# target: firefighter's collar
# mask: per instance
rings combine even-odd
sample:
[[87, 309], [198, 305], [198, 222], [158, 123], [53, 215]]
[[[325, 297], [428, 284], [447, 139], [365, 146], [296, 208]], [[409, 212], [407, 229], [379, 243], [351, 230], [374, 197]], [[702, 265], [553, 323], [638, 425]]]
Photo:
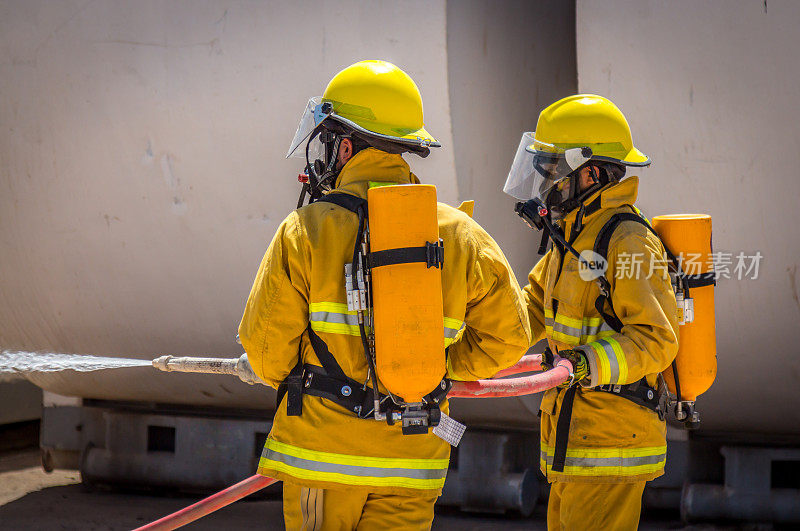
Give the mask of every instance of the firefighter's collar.
[[390, 154], [374, 148], [366, 148], [352, 157], [342, 169], [337, 179], [335, 190], [350, 193], [362, 197], [366, 197], [366, 191], [369, 186], [369, 182], [389, 182], [397, 184], [418, 184], [419, 180], [410, 170], [407, 163], [400, 154]]
[[[631, 176], [612, 186], [599, 191], [588, 198], [584, 203], [587, 209], [584, 215], [584, 221], [600, 210], [617, 207], [626, 204], [633, 205], [638, 197], [638, 188], [639, 180], [638, 176]], [[577, 208], [564, 217], [564, 222], [570, 224], [575, 221], [578, 212]], [[599, 200], [599, 208], [597, 208], [598, 202]]]

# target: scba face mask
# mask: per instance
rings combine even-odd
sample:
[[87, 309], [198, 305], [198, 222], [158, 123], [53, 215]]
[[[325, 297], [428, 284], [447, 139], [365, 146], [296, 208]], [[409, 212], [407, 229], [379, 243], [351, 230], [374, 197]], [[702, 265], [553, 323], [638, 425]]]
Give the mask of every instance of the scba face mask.
[[578, 192], [577, 192], [579, 177], [579, 173], [577, 170], [558, 180], [541, 193], [545, 198], [544, 203], [550, 212], [552, 219], [560, 219], [566, 214], [578, 206], [579, 202], [577, 198]]
[[561, 216], [577, 205], [578, 186], [577, 171], [592, 158], [592, 150], [587, 147], [562, 148], [535, 140], [535, 133], [526, 132], [522, 136], [515, 158], [503, 189], [508, 194], [522, 201], [537, 200], [536, 203], [547, 207], [553, 217]]

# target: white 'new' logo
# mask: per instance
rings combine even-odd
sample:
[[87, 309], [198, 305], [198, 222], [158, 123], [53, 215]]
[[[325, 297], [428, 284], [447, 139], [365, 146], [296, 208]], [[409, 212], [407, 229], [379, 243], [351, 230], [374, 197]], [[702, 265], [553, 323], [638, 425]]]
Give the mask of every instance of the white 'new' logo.
[[587, 281], [593, 281], [604, 275], [608, 267], [607, 261], [600, 255], [591, 250], [585, 250], [580, 253], [581, 259], [579, 262], [579, 275], [582, 280]]

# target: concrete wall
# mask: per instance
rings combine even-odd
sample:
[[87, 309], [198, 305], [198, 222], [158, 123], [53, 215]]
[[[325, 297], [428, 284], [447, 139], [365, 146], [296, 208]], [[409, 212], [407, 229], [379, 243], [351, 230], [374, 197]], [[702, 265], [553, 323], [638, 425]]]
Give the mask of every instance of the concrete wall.
[[513, 211], [516, 200], [503, 193], [502, 189], [523, 131], [534, 131], [540, 110], [553, 102], [575, 92], [577, 86], [575, 56], [574, 3], [550, 0], [533, 3], [519, 0], [454, 0], [447, 3], [447, 33], [449, 85], [455, 162], [459, 199], [476, 199], [475, 217], [497, 241], [506, 253], [522, 285], [526, 284], [527, 275], [537, 260], [538, 235], [531, 231]]
[[383, 2], [366, 11], [359, 2], [76, 2], [17, 1], [0, 3], [0, 168], [3, 274], [0, 280], [0, 347], [145, 356], [160, 352], [234, 354], [239, 350], [233, 339], [257, 265], [278, 224], [296, 203], [301, 162], [283, 158], [307, 99], [322, 92], [328, 80], [342, 67], [369, 56], [388, 59], [407, 69], [424, 94], [427, 128], [447, 146], [427, 159], [412, 162], [422, 179], [440, 185], [442, 199], [453, 203], [456, 197], [448, 100], [444, 2]]
[[705, 430], [753, 431], [800, 433], [800, 355], [794, 335], [800, 322], [797, 272], [800, 259], [800, 233], [796, 220], [800, 189], [800, 147], [797, 125], [800, 121], [800, 62], [793, 57], [800, 44], [800, 3], [789, 1], [706, 1], [610, 0], [603, 2], [577, 0], [577, 49], [579, 90], [611, 97], [628, 117], [637, 146], [653, 158], [653, 167], [643, 176], [639, 203], [648, 214], [701, 212], [713, 215], [715, 251], [763, 255], [758, 280], [721, 279], [716, 290], [718, 378], [711, 390], [699, 400]]
[[[575, 56], [574, 3], [551, 0], [532, 3], [518, 0], [452, 0], [447, 3], [447, 35], [449, 87], [455, 164], [459, 200], [476, 199], [474, 218], [492, 235], [504, 251], [523, 287], [527, 282], [527, 275], [539, 258], [537, 252], [540, 236], [525, 225], [513, 210], [516, 200], [503, 193], [502, 189], [523, 132], [534, 130], [540, 111], [552, 102], [575, 92], [577, 84]], [[529, 427], [538, 426], [537, 414], [540, 396], [498, 401], [457, 401], [453, 403], [454, 416], [461, 413], [462, 408], [469, 407], [469, 416], [497, 424], [498, 412], [515, 416], [518, 422]], [[526, 407], [526, 411], [516, 412], [520, 403]]]

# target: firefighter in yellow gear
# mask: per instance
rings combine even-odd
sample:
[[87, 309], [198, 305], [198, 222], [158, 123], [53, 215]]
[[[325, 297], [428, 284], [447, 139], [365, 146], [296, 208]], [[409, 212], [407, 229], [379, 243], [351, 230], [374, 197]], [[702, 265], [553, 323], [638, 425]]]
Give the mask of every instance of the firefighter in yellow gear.
[[[423, 128], [421, 96], [412, 79], [395, 65], [381, 61], [360, 61], [333, 77], [322, 98], [311, 99], [290, 149], [307, 157], [309, 180], [304, 189], [315, 201], [294, 211], [281, 223], [260, 265], [239, 328], [240, 339], [255, 375], [279, 390], [279, 403], [257, 472], [284, 481], [284, 512], [286, 529], [427, 529], [432, 525], [434, 504], [445, 482], [451, 446], [432, 433], [404, 435], [399, 427], [347, 409], [333, 399], [304, 393], [305, 386], [325, 375], [318, 369], [333, 357], [346, 378], [358, 383], [358, 389], [348, 387], [345, 397], [372, 391], [356, 312], [348, 310], [343, 265], [351, 262], [360, 220], [350, 209], [323, 199], [365, 200], [371, 186], [420, 183], [400, 154], [408, 152], [424, 156], [439, 143]], [[439, 237], [443, 240], [442, 284], [444, 328], [440, 341], [448, 356], [443, 371], [452, 380], [484, 379], [517, 362], [530, 343], [530, 331], [522, 293], [501, 250], [490, 236], [464, 212], [440, 203], [437, 207]], [[305, 366], [305, 375], [297, 380], [296, 368]], [[448, 413], [447, 400], [441, 401], [441, 413]]]
[[[571, 360], [576, 367], [574, 379], [567, 385], [546, 392], [541, 403], [540, 469], [551, 484], [548, 512], [548, 529], [637, 529], [642, 495], [645, 483], [663, 474], [666, 456], [666, 428], [659, 399], [658, 375], [671, 364], [678, 350], [677, 306], [666, 265], [665, 250], [659, 238], [640, 222], [631, 222], [630, 216], [642, 216], [634, 204], [637, 197], [638, 176], [625, 177], [626, 169], [648, 165], [651, 161], [633, 145], [628, 122], [616, 106], [604, 97], [580, 94], [560, 100], [542, 111], [534, 133], [525, 133], [504, 190], [521, 201], [516, 211], [535, 228], [541, 228], [553, 243], [529, 274], [529, 284], [524, 288], [533, 340], [547, 339], [549, 347], [545, 357], [556, 354]], [[602, 230], [611, 219], [620, 214], [629, 215], [611, 233]], [[601, 254], [596, 251], [600, 232], [611, 234]]]

